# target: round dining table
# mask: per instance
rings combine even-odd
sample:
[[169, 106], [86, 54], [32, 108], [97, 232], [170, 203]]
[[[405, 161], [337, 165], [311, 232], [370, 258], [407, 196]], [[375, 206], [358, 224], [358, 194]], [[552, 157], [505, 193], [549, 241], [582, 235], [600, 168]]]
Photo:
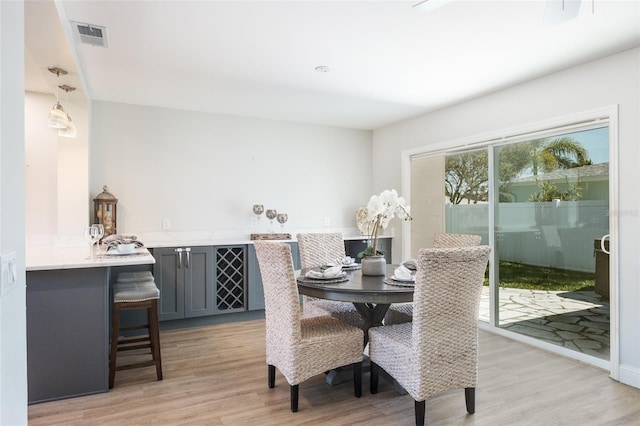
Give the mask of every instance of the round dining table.
[[[331, 280], [322, 280], [305, 278], [308, 269], [302, 269], [297, 279], [297, 285], [300, 294], [330, 300], [348, 302], [352, 302], [364, 321], [363, 327], [364, 335], [363, 348], [368, 344], [368, 331], [370, 327], [381, 326], [387, 311], [392, 303], [403, 303], [413, 301], [414, 286], [409, 284], [395, 283], [391, 278], [397, 265], [387, 264], [385, 276], [363, 276], [360, 268], [346, 269], [346, 281], [338, 282]], [[327, 374], [326, 381], [329, 385], [335, 385], [347, 380], [347, 374], [351, 374], [347, 367], [332, 370]], [[402, 394], [406, 393], [402, 387], [390, 378], [398, 392]], [[369, 359], [364, 359], [367, 368]]]
[[411, 302], [413, 298], [413, 285], [393, 284], [388, 284], [396, 266], [387, 264], [385, 276], [365, 276], [360, 269], [345, 270], [346, 274], [346, 281], [336, 282], [329, 280], [310, 279], [305, 277], [307, 270], [303, 269], [298, 277], [297, 282], [299, 293], [305, 295], [330, 300], [348, 302], [352, 302], [364, 321], [364, 346], [368, 341], [368, 329], [373, 326], [380, 326], [389, 307], [393, 303]]

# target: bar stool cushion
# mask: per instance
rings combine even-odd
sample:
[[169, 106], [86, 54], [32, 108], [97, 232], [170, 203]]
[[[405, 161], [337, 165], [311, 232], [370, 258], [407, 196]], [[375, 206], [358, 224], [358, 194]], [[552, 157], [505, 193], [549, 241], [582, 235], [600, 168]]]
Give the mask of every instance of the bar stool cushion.
[[154, 281], [141, 281], [137, 282], [132, 282], [118, 283], [114, 284], [114, 303], [131, 302], [140, 302], [155, 299], [159, 299], [159, 290], [156, 286]]
[[119, 273], [117, 277], [116, 282], [120, 283], [129, 282], [150, 281], [154, 281], [154, 277], [150, 271], [144, 271], [142, 272], [123, 272]]

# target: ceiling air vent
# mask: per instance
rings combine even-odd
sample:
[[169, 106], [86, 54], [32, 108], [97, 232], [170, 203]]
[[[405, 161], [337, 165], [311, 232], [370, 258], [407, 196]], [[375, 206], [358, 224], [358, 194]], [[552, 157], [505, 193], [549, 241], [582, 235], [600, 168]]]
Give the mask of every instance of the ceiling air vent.
[[107, 38], [106, 27], [102, 26], [83, 23], [76, 22], [72, 22], [76, 42], [80, 43], [89, 44], [95, 46], [108, 47]]

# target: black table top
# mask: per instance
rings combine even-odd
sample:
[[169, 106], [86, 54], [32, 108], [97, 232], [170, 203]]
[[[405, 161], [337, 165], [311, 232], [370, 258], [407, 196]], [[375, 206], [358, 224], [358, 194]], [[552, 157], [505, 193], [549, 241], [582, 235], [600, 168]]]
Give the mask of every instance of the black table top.
[[[346, 271], [348, 280], [349, 281], [337, 283], [307, 283], [298, 281], [298, 289], [300, 294], [331, 300], [359, 303], [389, 304], [394, 303], [411, 302], [413, 299], [413, 287], [404, 287], [384, 284], [385, 276], [363, 276], [361, 270]], [[386, 277], [391, 277], [397, 265], [389, 265], [388, 263]], [[301, 270], [301, 276], [304, 276], [305, 270]]]

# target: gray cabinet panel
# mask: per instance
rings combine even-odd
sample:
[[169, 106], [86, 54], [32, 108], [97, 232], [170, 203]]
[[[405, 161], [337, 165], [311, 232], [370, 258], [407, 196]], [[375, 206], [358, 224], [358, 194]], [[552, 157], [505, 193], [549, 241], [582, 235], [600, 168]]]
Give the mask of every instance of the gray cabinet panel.
[[[345, 240], [345, 251], [346, 255], [355, 258], [357, 263], [361, 263], [361, 259], [357, 257], [358, 254], [366, 249], [369, 241], [365, 238], [361, 239], [355, 240]], [[391, 238], [379, 238], [377, 251], [382, 252], [385, 258], [386, 263], [390, 264], [392, 261], [392, 242]]]
[[214, 274], [213, 269], [214, 263], [212, 247], [192, 247], [190, 253], [188, 266], [185, 262], [185, 318], [209, 315], [214, 314], [213, 293]]
[[184, 270], [179, 267], [177, 255], [174, 248], [158, 248], [153, 250], [153, 255], [156, 261], [154, 265], [153, 272], [156, 284], [160, 290], [159, 311], [159, 320], [165, 320], [180, 319], [184, 318], [185, 311], [184, 298]]
[[104, 392], [108, 391], [108, 268], [84, 268], [46, 271], [29, 271], [26, 275], [27, 288], [26, 293], [27, 316], [26, 327], [27, 336], [28, 402], [34, 403]]

